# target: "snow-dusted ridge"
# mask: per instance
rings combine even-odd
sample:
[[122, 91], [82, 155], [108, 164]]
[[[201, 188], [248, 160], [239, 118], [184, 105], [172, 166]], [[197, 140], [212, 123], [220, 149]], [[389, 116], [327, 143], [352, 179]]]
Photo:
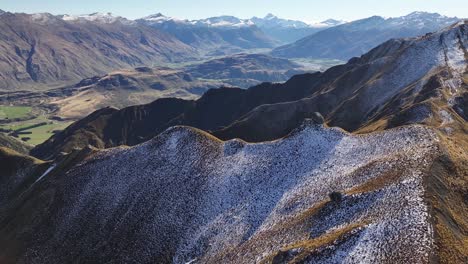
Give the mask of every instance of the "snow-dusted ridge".
[[294, 20], [280, 18], [270, 13], [263, 18], [254, 17], [250, 19], [253, 23], [260, 27], [271, 28], [277, 27], [284, 28], [320, 28], [336, 26], [347, 22], [342, 21], [331, 19], [325, 20], [327, 21], [310, 23], [304, 21]]
[[[86, 256], [97, 261], [115, 261], [126, 259], [142, 262], [162, 260], [169, 255], [172, 263], [252, 263], [274, 258], [282, 249], [291, 248], [291, 254], [306, 255], [309, 263], [424, 263], [428, 261], [433, 247], [433, 237], [424, 192], [423, 180], [437, 149], [437, 136], [430, 129], [419, 126], [404, 127], [380, 133], [356, 136], [337, 129], [307, 123], [282, 140], [253, 144], [235, 140], [224, 142], [196, 129], [185, 127], [172, 127], [152, 140], [132, 148], [116, 148], [103, 151], [61, 177], [60, 189], [64, 197], [56, 212], [61, 217], [53, 217], [54, 236], [50, 236], [40, 226], [33, 234], [38, 237], [51, 237], [47, 242], [32, 245], [27, 252], [35, 252], [35, 260], [53, 259], [67, 262], [69, 255], [58, 249], [69, 247], [86, 252]], [[333, 237], [340, 232], [345, 234], [323, 244], [315, 251], [307, 246], [294, 247], [299, 242], [307, 243], [319, 237]], [[328, 194], [336, 190], [343, 194], [343, 200], [337, 203], [329, 202]], [[97, 245], [105, 237], [112, 247], [99, 246], [97, 251], [89, 251], [89, 244]]]
[[158, 24], [170, 22], [197, 26], [216, 27], [246, 27], [254, 25], [261, 27], [265, 27], [270, 28], [274, 27], [287, 28], [309, 28], [307, 27], [315, 28], [330, 27], [345, 23], [346, 22], [332, 19], [321, 22], [315, 23], [309, 23], [297, 20], [283, 19], [271, 14], [267, 14], [264, 18], [254, 17], [247, 19], [242, 19], [232, 16], [224, 16], [212, 17], [204, 19], [191, 20], [185, 19], [179, 19], [166, 16], [160, 13], [141, 18], [140, 20]]
[[64, 15], [58, 16], [61, 18], [66, 21], [76, 21], [80, 22], [89, 21], [103, 23], [109, 24], [117, 22], [120, 22], [126, 24], [130, 24], [134, 23], [134, 21], [126, 19], [126, 18], [120, 16], [116, 16], [111, 13], [91, 13], [93, 14], [79, 15]]

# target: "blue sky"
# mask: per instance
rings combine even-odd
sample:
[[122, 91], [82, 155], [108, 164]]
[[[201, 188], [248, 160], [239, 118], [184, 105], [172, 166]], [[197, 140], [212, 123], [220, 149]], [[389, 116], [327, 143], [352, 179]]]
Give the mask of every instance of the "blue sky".
[[24, 12], [28, 13], [39, 12], [49, 12], [55, 14], [82, 14], [96, 12], [109, 12], [130, 18], [137, 18], [160, 12], [169, 16], [193, 19], [227, 14], [245, 18], [256, 16], [263, 16], [270, 12], [281, 17], [311, 21], [319, 21], [330, 18], [343, 19], [348, 21], [374, 15], [387, 16], [399, 16], [407, 14], [413, 11], [422, 11], [437, 12], [449, 16], [468, 17], [468, 0], [354, 0], [227, 0], [158, 0], [154, 1], [136, 0], [15, 0], [0, 0], [0, 9], [13, 12]]

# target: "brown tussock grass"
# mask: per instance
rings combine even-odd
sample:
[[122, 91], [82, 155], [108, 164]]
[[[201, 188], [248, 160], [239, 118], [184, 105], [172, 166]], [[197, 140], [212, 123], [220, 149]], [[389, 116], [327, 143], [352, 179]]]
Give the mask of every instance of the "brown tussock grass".
[[334, 230], [317, 238], [300, 241], [297, 242], [284, 247], [281, 251], [269, 256], [262, 261], [262, 263], [272, 263], [273, 259], [281, 252], [289, 251], [291, 250], [297, 249], [301, 252], [290, 261], [287, 263], [291, 264], [298, 263], [302, 263], [308, 257], [316, 251], [321, 248], [329, 246], [340, 240], [345, 239], [346, 235], [349, 235], [351, 232], [356, 230], [365, 226], [365, 223], [357, 223], [355, 224], [351, 224], [340, 229]]

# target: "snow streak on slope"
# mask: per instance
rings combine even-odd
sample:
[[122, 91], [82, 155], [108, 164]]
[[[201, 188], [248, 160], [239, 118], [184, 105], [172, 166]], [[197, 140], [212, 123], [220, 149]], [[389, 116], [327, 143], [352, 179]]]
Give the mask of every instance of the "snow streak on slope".
[[[57, 228], [51, 231], [39, 226], [32, 234], [30, 240], [37, 242], [24, 257], [25, 261], [43, 261], [52, 259], [65, 262], [75, 258], [85, 261], [111, 262], [131, 259], [137, 262], [212, 263], [251, 263], [272, 260], [287, 251], [286, 257], [300, 259], [313, 263], [426, 263], [433, 246], [432, 232], [428, 217], [428, 209], [423, 199], [424, 192], [423, 179], [435, 151], [436, 135], [424, 127], [406, 127], [381, 133], [355, 137], [338, 129], [328, 129], [307, 123], [287, 138], [273, 142], [250, 144], [237, 140], [223, 142], [203, 132], [187, 127], [171, 128], [151, 141], [132, 148], [118, 148], [105, 151], [66, 174], [56, 190], [61, 190], [63, 197], [57, 205], [58, 209], [46, 224]], [[333, 191], [343, 192], [342, 202], [330, 202], [328, 196]], [[68, 248], [66, 254], [56, 248]]]
[[[421, 88], [435, 72], [445, 69], [449, 74], [442, 80], [446, 86], [451, 88], [454, 95], [458, 93], [457, 89], [462, 85], [462, 78], [468, 66], [466, 57], [468, 44], [468, 34], [465, 32], [468, 28], [467, 22], [462, 22], [451, 28], [447, 29], [419, 38], [403, 41], [392, 40], [395, 47], [401, 46], [405, 47], [401, 51], [396, 58], [385, 57], [386, 60], [390, 60], [391, 66], [375, 81], [369, 82], [367, 92], [368, 101], [373, 103], [367, 108], [371, 108], [381, 105], [406, 87], [415, 84]], [[380, 61], [376, 61], [372, 63], [383, 63]]]

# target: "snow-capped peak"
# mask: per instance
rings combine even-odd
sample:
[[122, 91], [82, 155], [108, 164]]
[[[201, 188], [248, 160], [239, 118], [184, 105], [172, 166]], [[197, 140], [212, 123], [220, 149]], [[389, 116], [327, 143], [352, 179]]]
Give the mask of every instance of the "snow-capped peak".
[[416, 11], [404, 16], [401, 17], [404, 18], [408, 19], [415, 18], [419, 18], [436, 17], [445, 17], [437, 13], [433, 13], [418, 11]]
[[36, 14], [32, 14], [31, 17], [32, 21], [33, 21], [40, 24], [47, 24], [52, 23], [57, 21], [57, 17], [49, 13], [34, 13]]
[[346, 21], [333, 19], [327, 19], [329, 20], [322, 21], [321, 24], [323, 24], [333, 26], [339, 25], [345, 23], [346, 23]]
[[417, 11], [418, 12], [413, 12], [405, 16], [399, 17], [389, 18], [385, 19], [393, 26], [403, 26], [407, 25], [412, 27], [416, 27], [423, 28], [435, 24], [448, 24], [456, 22], [460, 20], [456, 17], [449, 17], [441, 15], [437, 13], [432, 13]]
[[279, 18], [271, 13], [269, 13], [263, 18], [266, 20], [278, 19]]
[[173, 19], [171, 18], [166, 16], [161, 13], [157, 13], [157, 14], [150, 15], [142, 18], [142, 20], [151, 21], [156, 21], [154, 22], [161, 21], [167, 21]]
[[254, 24], [250, 19], [240, 19], [236, 17], [232, 16], [219, 16], [217, 17], [213, 17], [205, 19], [198, 20], [194, 20], [190, 21], [191, 24], [201, 26], [222, 27], [243, 27], [250, 26]]
[[293, 20], [286, 19], [280, 18], [270, 13], [263, 18], [254, 17], [250, 19], [254, 24], [260, 27], [267, 28], [273, 28], [277, 27], [288, 28], [305, 28], [309, 27], [309, 25], [303, 21]]
[[321, 28], [325, 28], [332, 27], [347, 23], [348, 22], [341, 20], [329, 19], [321, 22], [311, 23], [310, 26], [312, 27]]
[[120, 16], [115, 16], [111, 13], [110, 12], [106, 13], [100, 13], [95, 13], [83, 15], [62, 15], [61, 18], [66, 21], [90, 21], [95, 22], [104, 23], [108, 24], [118, 22], [118, 21], [124, 23], [131, 23], [133, 22], [129, 20]]

